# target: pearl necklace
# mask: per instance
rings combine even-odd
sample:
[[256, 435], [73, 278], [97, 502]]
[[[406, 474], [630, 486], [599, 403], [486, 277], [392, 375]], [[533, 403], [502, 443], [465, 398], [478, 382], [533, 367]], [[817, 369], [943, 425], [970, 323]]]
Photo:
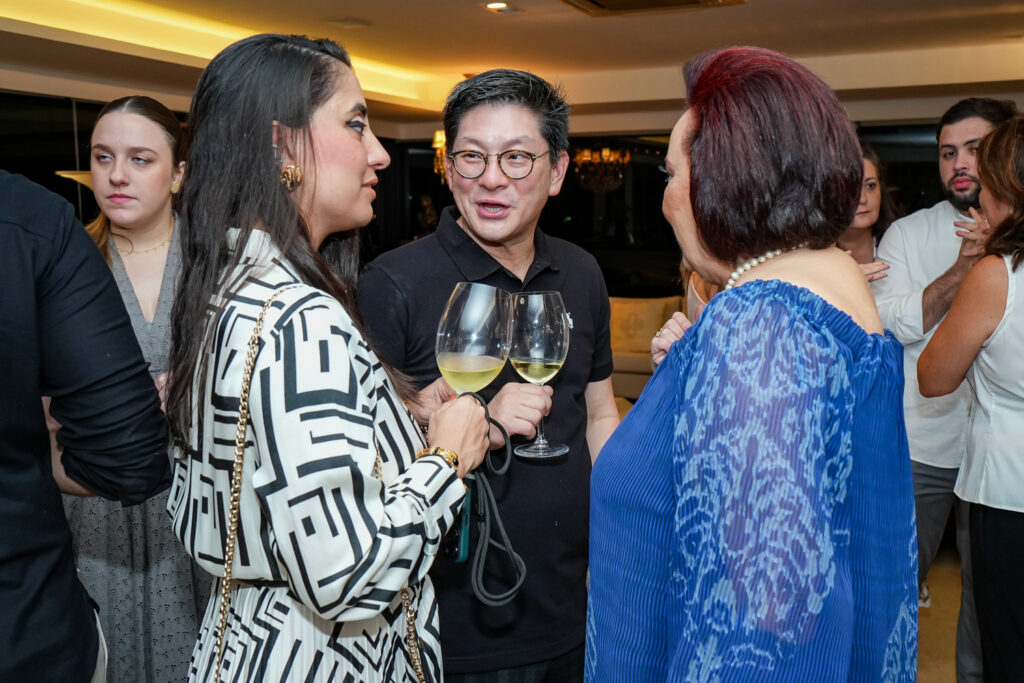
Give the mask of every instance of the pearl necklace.
[[153, 252], [168, 245], [173, 235], [174, 227], [172, 224], [171, 229], [165, 239], [161, 243], [149, 248], [141, 250], [135, 250], [133, 245], [128, 250], [124, 250], [119, 247], [117, 247], [115, 242], [115, 247], [121, 256], [135, 255], [139, 255]]
[[[733, 288], [737, 283], [740, 277], [754, 267], [764, 263], [782, 254], [784, 250], [780, 249], [773, 249], [760, 256], [749, 259], [742, 264], [733, 271], [724, 287], [727, 290]], [[806, 242], [785, 250], [786, 252], [793, 251], [806, 247]]]

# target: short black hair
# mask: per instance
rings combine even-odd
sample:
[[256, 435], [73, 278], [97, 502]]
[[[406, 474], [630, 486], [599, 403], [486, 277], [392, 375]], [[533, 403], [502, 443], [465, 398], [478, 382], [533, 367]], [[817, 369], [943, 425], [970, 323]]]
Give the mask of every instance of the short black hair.
[[972, 97], [961, 100], [948, 109], [943, 115], [936, 129], [936, 140], [938, 140], [944, 127], [974, 117], [978, 117], [990, 123], [994, 127], [1014, 117], [1017, 112], [1015, 102], [1008, 100], [996, 100], [991, 98], [977, 97]]
[[446, 137], [446, 151], [450, 153], [463, 118], [470, 110], [482, 105], [515, 105], [523, 107], [538, 115], [540, 131], [549, 146], [552, 160], [568, 148], [568, 116], [570, 108], [565, 99], [562, 89], [529, 72], [506, 69], [493, 69], [471, 77], [457, 84], [449, 94], [443, 110], [443, 125]]

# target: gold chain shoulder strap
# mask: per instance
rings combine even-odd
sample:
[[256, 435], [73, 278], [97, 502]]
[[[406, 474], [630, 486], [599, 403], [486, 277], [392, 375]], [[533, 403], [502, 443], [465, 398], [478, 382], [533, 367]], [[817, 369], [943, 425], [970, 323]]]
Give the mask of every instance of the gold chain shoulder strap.
[[[280, 294], [296, 286], [289, 286], [277, 290], [270, 296], [261, 309], [248, 344], [240, 394], [239, 411], [232, 476], [227, 545], [225, 552], [224, 576], [222, 581], [219, 625], [216, 649], [216, 675], [219, 682], [223, 658], [224, 643], [231, 595], [232, 569], [237, 536], [239, 505], [246, 436], [248, 423], [249, 393], [255, 362], [259, 349], [259, 341], [267, 311]], [[400, 595], [406, 615], [406, 640], [412, 665], [419, 683], [426, 683], [420, 652], [421, 643], [416, 632], [416, 615], [408, 588], [401, 588]], [[374, 476], [383, 481], [383, 461], [378, 447], [374, 464]]]
[[270, 307], [280, 294], [299, 285], [292, 285], [275, 290], [263, 305], [257, 318], [247, 349], [240, 393], [239, 412], [236, 434], [234, 460], [232, 472], [227, 544], [224, 556], [224, 575], [221, 585], [220, 617], [216, 648], [216, 680], [220, 681], [224, 644], [231, 593], [232, 569], [237, 537], [239, 505], [246, 437], [249, 413], [249, 393], [255, 363], [259, 350], [259, 342], [266, 315]]
[[[409, 657], [417, 678], [418, 683], [426, 683], [425, 673], [423, 668], [420, 649], [421, 643], [416, 630], [416, 611], [412, 604], [409, 590], [404, 587], [399, 591], [406, 618], [406, 642], [409, 652]], [[374, 476], [383, 482], [383, 462], [378, 445], [374, 465]]]

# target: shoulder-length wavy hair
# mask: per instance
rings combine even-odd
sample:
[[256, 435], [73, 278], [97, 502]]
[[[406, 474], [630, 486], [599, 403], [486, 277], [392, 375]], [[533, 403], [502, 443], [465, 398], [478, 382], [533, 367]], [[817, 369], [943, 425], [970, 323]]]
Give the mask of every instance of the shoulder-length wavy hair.
[[831, 246], [852, 221], [859, 199], [863, 168], [860, 147], [850, 121], [832, 90], [816, 75], [792, 59], [773, 51], [755, 47], [733, 47], [700, 54], [684, 67], [687, 103], [696, 121], [690, 149], [690, 197], [698, 233], [709, 253], [724, 263], [731, 263], [776, 249], [788, 249], [803, 244], [816, 249]]
[[[141, 95], [131, 95], [111, 101], [101, 109], [96, 120], [96, 124], [106, 115], [114, 113], [128, 113], [142, 116], [157, 125], [164, 131], [171, 149], [173, 166], [175, 170], [185, 157], [186, 146], [184, 129], [175, 115], [165, 106], [155, 99]], [[109, 243], [111, 224], [109, 218], [101, 211], [95, 220], [84, 226], [106, 260], [110, 265]]]
[[[346, 50], [331, 40], [274, 34], [251, 36], [226, 48], [214, 58], [199, 77], [189, 116], [189, 150], [181, 204], [183, 265], [173, 311], [167, 413], [175, 440], [187, 444], [192, 414], [192, 385], [201, 353], [210, 342], [208, 313], [211, 299], [226, 286], [226, 278], [238, 264], [254, 225], [267, 232], [303, 281], [332, 295], [359, 321], [352, 293], [358, 269], [359, 249], [357, 230], [329, 236], [317, 251], [312, 245], [304, 217], [282, 183], [273, 137], [274, 121], [292, 129], [312, 154], [310, 123], [314, 112], [335, 93], [338, 67], [351, 68]], [[228, 229], [234, 227], [240, 230], [238, 244], [229, 248]], [[399, 375], [396, 383], [403, 395], [409, 391]]]
[[986, 255], [1011, 256], [1012, 269], [1016, 270], [1024, 260], [1024, 119], [1017, 117], [1008, 120], [993, 129], [983, 140], [979, 148], [979, 174], [982, 186], [998, 200], [1011, 207], [1010, 215], [994, 228], [986, 243]]

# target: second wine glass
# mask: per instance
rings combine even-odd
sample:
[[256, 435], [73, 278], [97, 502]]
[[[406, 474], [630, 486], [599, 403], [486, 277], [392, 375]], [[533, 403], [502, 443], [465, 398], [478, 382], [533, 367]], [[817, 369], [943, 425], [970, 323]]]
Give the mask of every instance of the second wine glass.
[[[523, 379], [538, 385], [543, 385], [558, 373], [566, 358], [569, 346], [569, 330], [564, 304], [560, 293], [555, 291], [540, 292], [526, 292], [515, 294], [514, 319], [509, 355], [512, 366]], [[522, 458], [549, 458], [565, 454], [570, 449], [566, 445], [549, 443], [543, 433], [543, 418], [537, 425], [537, 436], [534, 443], [517, 446], [514, 452]]]
[[459, 282], [450, 297], [438, 326], [435, 348], [436, 362], [442, 375], [451, 387], [460, 393], [481, 391], [501, 372], [508, 356], [511, 313], [511, 300], [508, 292], [485, 284]]

